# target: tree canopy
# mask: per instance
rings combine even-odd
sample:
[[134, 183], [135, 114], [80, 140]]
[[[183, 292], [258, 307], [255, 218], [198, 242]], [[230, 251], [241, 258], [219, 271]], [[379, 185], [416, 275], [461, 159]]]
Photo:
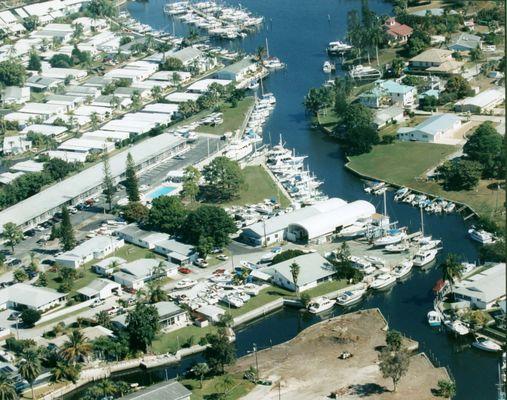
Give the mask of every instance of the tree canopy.
[[206, 237], [212, 240], [214, 247], [221, 248], [228, 244], [230, 240], [229, 235], [236, 232], [237, 228], [230, 216], [220, 207], [206, 205], [202, 205], [195, 210], [189, 212], [181, 228], [180, 233], [184, 240], [192, 244], [197, 245], [201, 237]]
[[443, 186], [445, 190], [471, 190], [477, 186], [482, 175], [483, 167], [479, 162], [463, 159], [447, 161], [437, 168], [437, 172], [442, 180]]
[[175, 196], [161, 196], [152, 200], [152, 205], [148, 215], [148, 225], [154, 229], [173, 235], [178, 233], [187, 215], [187, 212], [179, 197]]
[[163, 71], [185, 71], [185, 68], [181, 60], [177, 58], [173, 57], [166, 57], [159, 65], [159, 69]]
[[8, 60], [0, 62], [0, 84], [4, 86], [23, 86], [27, 75], [25, 69], [22, 64], [16, 61], [11, 60]]
[[127, 317], [127, 330], [131, 349], [146, 352], [148, 347], [152, 343], [159, 328], [159, 317], [157, 309], [152, 305], [142, 303], [138, 303], [133, 310], [130, 311]]
[[223, 328], [220, 328], [216, 334], [207, 334], [206, 338], [209, 345], [204, 352], [204, 357], [208, 365], [212, 371], [218, 374], [222, 374], [226, 365], [232, 364], [235, 360], [235, 351], [234, 344], [230, 342]]
[[483, 168], [483, 178], [491, 178], [502, 177], [504, 174], [504, 140], [494, 127], [491, 121], [486, 121], [478, 127], [465, 144], [463, 150], [470, 160], [479, 162]]
[[204, 187], [202, 188], [204, 197], [208, 200], [219, 202], [230, 200], [238, 196], [240, 190], [244, 184], [244, 178], [240, 167], [237, 161], [233, 161], [226, 157], [217, 157], [203, 169], [203, 176], [205, 183]]

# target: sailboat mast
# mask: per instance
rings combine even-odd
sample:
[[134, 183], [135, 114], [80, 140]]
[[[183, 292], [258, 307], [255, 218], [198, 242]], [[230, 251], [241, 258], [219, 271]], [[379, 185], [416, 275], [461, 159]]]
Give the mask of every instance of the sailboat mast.
[[421, 229], [422, 235], [424, 238], [424, 224], [423, 213], [423, 209], [421, 205], [420, 207], [420, 211], [421, 225]]
[[388, 217], [387, 211], [386, 198], [386, 191], [384, 191], [383, 194], [383, 199], [384, 215], [386, 217]]
[[266, 53], [268, 60], [270, 56], [269, 54], [269, 51], [268, 40], [266, 36], [265, 40], [266, 46]]

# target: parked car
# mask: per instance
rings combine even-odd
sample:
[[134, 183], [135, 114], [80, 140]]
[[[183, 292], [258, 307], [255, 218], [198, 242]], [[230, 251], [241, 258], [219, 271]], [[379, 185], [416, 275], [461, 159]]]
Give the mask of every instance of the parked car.
[[90, 307], [94, 308], [105, 304], [105, 300], [103, 299], [95, 299], [90, 305]]
[[118, 307], [114, 306], [112, 307], [107, 310], [106, 309], [107, 314], [113, 316], [111, 315], [116, 315], [118, 312]]
[[14, 311], [9, 315], [8, 320], [9, 320], [13, 321], [18, 319], [21, 315], [21, 312], [17, 311]]
[[190, 274], [192, 271], [188, 268], [184, 267], [180, 267], [179, 269], [178, 267], [178, 272], [180, 272], [182, 274]]
[[228, 260], [229, 257], [227, 255], [223, 254], [219, 254], [216, 258], [219, 260], [224, 261]]
[[206, 268], [209, 264], [205, 259], [201, 258], [197, 258], [194, 262], [194, 265], [198, 266], [200, 268]]

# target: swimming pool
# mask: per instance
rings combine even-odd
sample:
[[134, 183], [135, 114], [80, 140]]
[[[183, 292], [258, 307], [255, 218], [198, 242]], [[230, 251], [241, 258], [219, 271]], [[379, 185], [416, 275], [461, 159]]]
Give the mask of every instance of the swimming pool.
[[145, 199], [152, 200], [161, 196], [164, 196], [169, 194], [176, 189], [176, 187], [170, 186], [161, 186], [145, 195]]

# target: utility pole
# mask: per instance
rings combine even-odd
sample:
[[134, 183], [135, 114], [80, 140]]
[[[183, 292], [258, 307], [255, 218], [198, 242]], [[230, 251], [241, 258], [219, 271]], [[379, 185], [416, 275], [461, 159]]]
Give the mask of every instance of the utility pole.
[[259, 371], [258, 360], [257, 351], [257, 347], [255, 343], [253, 343], [253, 351], [255, 356], [256, 368], [256, 380], [259, 380]]

